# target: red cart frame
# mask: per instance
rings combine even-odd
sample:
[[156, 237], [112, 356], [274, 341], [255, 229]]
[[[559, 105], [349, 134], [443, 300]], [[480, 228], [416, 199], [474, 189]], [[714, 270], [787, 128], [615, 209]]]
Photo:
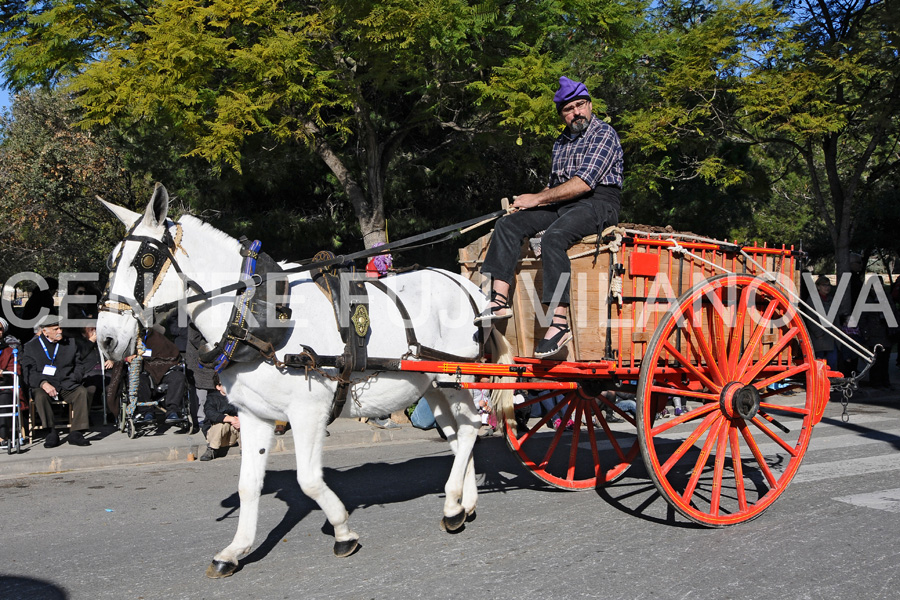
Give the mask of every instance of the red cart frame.
[[[520, 391], [515, 420], [506, 427], [506, 441], [525, 467], [542, 480], [561, 489], [592, 489], [620, 478], [640, 452], [649, 475], [662, 496], [687, 519], [710, 526], [727, 526], [756, 518], [786, 489], [805, 455], [813, 426], [820, 420], [832, 390], [830, 379], [843, 377], [816, 360], [806, 327], [811, 318], [820, 326], [812, 308], [798, 300], [800, 253], [789, 247], [741, 246], [686, 234], [623, 227], [607, 230], [601, 240], [589, 239], [569, 251], [573, 269], [571, 322], [578, 323], [567, 361], [529, 359], [523, 351], [543, 332], [535, 305], [530, 306], [528, 285], [539, 281], [539, 263], [525, 246], [513, 300], [517, 317], [505, 332], [522, 355], [508, 364], [401, 361], [401, 370], [457, 374], [459, 388], [512, 389]], [[464, 273], [475, 279], [489, 235], [461, 251]], [[827, 324], [829, 332], [870, 362], [873, 355]], [[668, 404], [677, 398], [681, 413], [671, 417]], [[546, 405], [540, 414], [533, 407]]]

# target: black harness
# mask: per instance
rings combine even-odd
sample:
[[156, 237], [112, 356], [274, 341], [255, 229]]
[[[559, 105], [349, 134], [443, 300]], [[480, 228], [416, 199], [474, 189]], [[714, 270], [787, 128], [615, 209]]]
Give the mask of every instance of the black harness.
[[[266, 254], [260, 252], [261, 242], [241, 239], [243, 261], [241, 282], [230, 287], [238, 291], [228, 326], [218, 342], [201, 350], [200, 363], [219, 372], [231, 362], [250, 362], [261, 357], [269, 361], [275, 361], [275, 347], [283, 342], [291, 312], [288, 306], [289, 283], [280, 266]], [[130, 312], [137, 319], [141, 336], [155, 322], [157, 315], [166, 312], [178, 304], [174, 302], [148, 308], [147, 304], [158, 288], [170, 267], [201, 297], [212, 297], [215, 292], [205, 292], [200, 285], [183, 273], [174, 255], [180, 245], [181, 225], [168, 220], [161, 241], [151, 237], [133, 235], [139, 220], [127, 233], [115, 257], [108, 266], [113, 274], [117, 270], [126, 241], [138, 241], [140, 245], [131, 263], [137, 273], [132, 299], [111, 293], [112, 276], [108, 282], [100, 301], [100, 310], [121, 314]], [[171, 234], [170, 227], [175, 227], [176, 235]], [[272, 284], [262, 286], [264, 279]], [[200, 299], [195, 295], [187, 301]], [[269, 321], [272, 315], [276, 321]]]
[[245, 289], [237, 294], [227, 328], [218, 342], [201, 349], [200, 361], [203, 366], [219, 372], [231, 362], [251, 362], [261, 355], [265, 361], [276, 362], [275, 347], [281, 345], [288, 330], [287, 326], [292, 310], [288, 307], [289, 281], [281, 268], [270, 256], [259, 252], [262, 243], [257, 240], [251, 243], [243, 237], [241, 254], [244, 259], [241, 270], [242, 280], [266, 281], [268, 285], [256, 285]]
[[[353, 371], [374, 370], [378, 372], [400, 369], [401, 360], [412, 359], [460, 362], [472, 360], [422, 345], [418, 342], [409, 312], [397, 294], [382, 282], [374, 279], [357, 279], [349, 281], [348, 289], [352, 291], [348, 315], [343, 314], [340, 274], [323, 272], [315, 281], [331, 300], [345, 349], [340, 356], [320, 356], [307, 345], [301, 354], [287, 354], [283, 363], [275, 357], [275, 348], [283, 342], [290, 317], [288, 273], [340, 265], [353, 259], [383, 254], [395, 248], [411, 248], [409, 244], [450, 232], [449, 236], [455, 237], [461, 228], [485, 223], [506, 212], [497, 212], [379, 247], [344, 256], [320, 253], [305, 265], [285, 270], [267, 255], [259, 252], [261, 242], [242, 239], [242, 280], [215, 290], [205, 292], [200, 285], [185, 275], [175, 259], [175, 253], [180, 247], [181, 225], [168, 220], [161, 240], [133, 234], [140, 220], [129, 229], [115, 257], [108, 265], [112, 274], [116, 272], [126, 241], [137, 241], [141, 244], [131, 264], [138, 272], [132, 299], [111, 294], [112, 277], [108, 281], [102, 297], [100, 310], [122, 314], [129, 312], [135, 317], [141, 334], [162, 314], [182, 303], [188, 304], [233, 291], [237, 292], [229, 323], [221, 339], [201, 351], [201, 364], [219, 372], [232, 362], [251, 362], [260, 358], [276, 365], [317, 371], [338, 383], [331, 411], [331, 421], [342, 412], [348, 391], [354, 383], [349, 377]], [[367, 352], [370, 329], [366, 283], [390, 298], [402, 316], [409, 351], [400, 358], [371, 358]], [[175, 269], [186, 285], [198, 293], [184, 299], [148, 308], [147, 304], [161, 283], [170, 266]], [[475, 316], [479, 312], [475, 300], [460, 282], [444, 273], [434, 271], [449, 278], [466, 293]], [[334, 367], [340, 372], [337, 378], [322, 372], [320, 367]], [[483, 356], [483, 337], [477, 335], [479, 350], [477, 360]], [[274, 314], [277, 321], [270, 324], [268, 317]], [[176, 227], [175, 237], [171, 234], [170, 227]], [[261, 286], [273, 280], [274, 286]]]

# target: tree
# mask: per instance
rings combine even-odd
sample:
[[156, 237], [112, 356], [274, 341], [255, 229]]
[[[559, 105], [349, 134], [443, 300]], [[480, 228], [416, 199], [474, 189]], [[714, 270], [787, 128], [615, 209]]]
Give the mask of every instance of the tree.
[[143, 181], [124, 165], [124, 154], [111, 136], [83, 130], [74, 126], [77, 115], [73, 102], [63, 96], [40, 93], [22, 93], [16, 98], [11, 116], [0, 117], [0, 245], [4, 259], [0, 271], [3, 282], [16, 272], [31, 271], [54, 276], [60, 272], [97, 271], [109, 252], [111, 239], [120, 240], [122, 232], [115, 228], [93, 195], [100, 194], [132, 206], [136, 205], [136, 193], [140, 193]]
[[[250, 0], [107, 1], [102, 3], [51, 0], [35, 4], [18, 3], [18, 11], [8, 20], [2, 37], [5, 74], [15, 87], [64, 84], [85, 110], [84, 125], [151, 123], [183, 141], [188, 151], [222, 168], [245, 169], [247, 147], [264, 147], [277, 151], [294, 151], [301, 143], [329, 167], [345, 200], [352, 205], [367, 246], [384, 239], [385, 197], [393, 170], [414, 163], [435, 165], [435, 157], [459, 156], [451, 147], [503, 128], [544, 135], [559, 125], [547, 125], [553, 114], [548, 95], [561, 72], [586, 72], [590, 66], [565, 48], [572, 35], [585, 39], [595, 31], [612, 31], [623, 10], [612, 0], [541, 1], [518, 3], [489, 0], [475, 4], [462, 0], [437, 0], [427, 3], [410, 0], [366, 1], [336, 0], [313, 2]], [[515, 94], [502, 94], [503, 69], [516, 71]], [[534, 55], [535, 46], [546, 50], [547, 58]], [[410, 199], [396, 198], [394, 204], [411, 203]]]
[[[746, 181], [748, 173], [739, 165], [723, 160], [723, 149], [736, 144], [750, 148], [761, 161], [769, 161], [769, 181], [783, 183], [790, 172], [802, 173], [802, 188], [790, 191], [807, 196], [830, 234], [839, 273], [847, 271], [851, 241], [859, 224], [862, 199], [875, 192], [898, 165], [897, 147], [900, 142], [900, 37], [900, 14], [895, 3], [865, 0], [776, 3], [717, 0], [708, 3], [666, 2], [659, 4], [655, 19], [660, 32], [655, 45], [649, 47], [648, 67], [655, 94], [652, 105], [628, 114], [628, 142], [634, 147], [668, 156], [658, 167], [645, 169], [654, 183], [697, 177], [725, 188]], [[691, 152], [676, 152], [680, 148], [690, 148]]]

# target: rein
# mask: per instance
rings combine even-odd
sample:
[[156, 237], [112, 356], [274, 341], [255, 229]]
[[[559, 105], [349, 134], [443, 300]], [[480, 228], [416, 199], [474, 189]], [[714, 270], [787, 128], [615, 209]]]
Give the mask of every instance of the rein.
[[[278, 275], [296, 273], [324, 268], [358, 259], [413, 249], [423, 245], [413, 245], [443, 235], [442, 239], [432, 240], [429, 244], [437, 243], [458, 237], [462, 229], [476, 225], [484, 225], [506, 214], [507, 210], [499, 210], [494, 212], [427, 232], [409, 237], [380, 246], [345, 255], [340, 255], [322, 260], [311, 259], [300, 262], [298, 266], [280, 271]], [[277, 274], [265, 275], [254, 274], [249, 280], [243, 280], [209, 291], [205, 291], [182, 273], [170, 252], [171, 261], [180, 275], [187, 281], [188, 285], [199, 292], [192, 296], [146, 309], [143, 304], [139, 304], [140, 311], [135, 311], [135, 307], [129, 303], [127, 307], [140, 316], [139, 321], [153, 322], [158, 314], [164, 313], [182, 304], [189, 304], [205, 300], [234, 291], [242, 292], [252, 286], [256, 287]], [[124, 240], [151, 239], [131, 235], [132, 229]], [[157, 244], [161, 245], [160, 241], [152, 240]]]

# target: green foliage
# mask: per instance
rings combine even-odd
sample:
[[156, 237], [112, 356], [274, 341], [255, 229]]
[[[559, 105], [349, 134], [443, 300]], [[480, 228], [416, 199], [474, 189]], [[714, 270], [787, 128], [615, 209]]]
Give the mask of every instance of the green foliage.
[[[722, 158], [734, 143], [754, 148], [755, 160], [764, 165], [770, 181], [780, 182], [765, 194], [772, 206], [759, 205], [745, 231], [794, 234], [790, 241], [810, 240], [817, 228], [803, 226], [815, 220], [825, 225], [842, 269], [861, 212], [860, 198], [899, 164], [891, 150], [900, 140], [900, 60], [896, 3], [859, 1], [781, 4], [751, 1], [719, 0], [702, 5], [678, 2], [658, 5], [653, 18], [659, 33], [647, 44], [646, 79], [652, 92], [648, 102], [623, 115], [626, 145], [645, 157], [640, 168], [642, 189], [652, 192], [698, 178], [719, 188], [731, 189], [749, 184], [753, 174], [742, 165]], [[783, 227], [767, 225], [765, 221], [787, 218], [791, 223]], [[785, 181], [795, 181], [790, 190], [784, 190]]]
[[0, 118], [0, 214], [3, 224], [0, 235], [4, 258], [0, 274], [3, 280], [20, 271], [33, 271], [53, 276], [62, 271], [97, 271], [108, 255], [111, 239], [121, 239], [121, 233], [94, 197], [95, 193], [117, 199], [132, 198], [141, 185], [124, 166], [114, 140], [108, 135], [89, 133], [73, 126], [77, 116], [74, 104], [66, 97], [43, 94], [19, 94], [10, 118]]

